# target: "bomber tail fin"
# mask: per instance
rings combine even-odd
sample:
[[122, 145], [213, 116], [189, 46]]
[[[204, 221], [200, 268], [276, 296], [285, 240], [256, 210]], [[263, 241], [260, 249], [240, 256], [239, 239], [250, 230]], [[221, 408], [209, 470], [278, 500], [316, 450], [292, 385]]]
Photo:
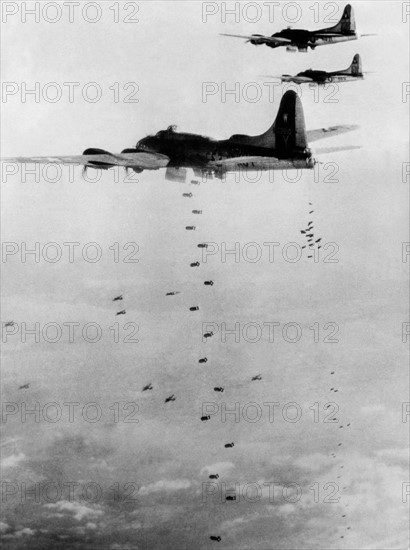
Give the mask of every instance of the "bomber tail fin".
[[258, 136], [233, 135], [230, 140], [236, 143], [241, 143], [269, 149], [274, 149], [278, 157], [287, 158], [291, 157], [295, 152], [303, 152], [308, 146], [303, 109], [301, 101], [297, 94], [294, 90], [288, 90], [284, 95], [281, 101], [277, 115], [273, 124], [266, 132]]
[[295, 91], [290, 90], [285, 93], [282, 99], [275, 121], [271, 129], [275, 137], [275, 148], [278, 152], [280, 156], [287, 156], [296, 151], [303, 151], [308, 147], [305, 124], [303, 109], [301, 101], [299, 97]]
[[356, 27], [353, 9], [350, 4], [347, 4], [344, 9], [342, 16], [339, 22], [334, 26], [323, 30], [322, 32], [337, 33], [347, 34], [351, 34], [356, 32]]
[[359, 54], [355, 54], [352, 61], [351, 65], [345, 70], [340, 73], [345, 74], [356, 76], [361, 76], [363, 75], [361, 58]]

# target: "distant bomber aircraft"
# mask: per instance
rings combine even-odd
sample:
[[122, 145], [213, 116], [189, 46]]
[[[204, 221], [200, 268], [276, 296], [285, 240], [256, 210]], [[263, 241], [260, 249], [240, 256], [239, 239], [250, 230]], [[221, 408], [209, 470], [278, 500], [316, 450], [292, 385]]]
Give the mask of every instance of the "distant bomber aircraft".
[[176, 399], [173, 393], [171, 396], [170, 396], [165, 399], [165, 403], [173, 401], [177, 400]]
[[[271, 48], [286, 47], [287, 51], [294, 52], [300, 51], [307, 52], [309, 47], [313, 50], [318, 46], [356, 40], [359, 36], [356, 31], [353, 9], [349, 3], [345, 8], [342, 16], [340, 20], [335, 26], [314, 31], [302, 29], [293, 29], [289, 27], [270, 36], [255, 34], [248, 36], [221, 33], [225, 36], [244, 38], [253, 45], [260, 45], [264, 44]], [[372, 36], [369, 34], [362, 34], [360, 36]]]
[[297, 84], [302, 84], [306, 83], [311, 84], [324, 85], [332, 82], [336, 83], [352, 81], [363, 80], [364, 76], [362, 69], [361, 59], [359, 54], [356, 54], [353, 58], [351, 65], [346, 69], [332, 72], [328, 72], [321, 70], [315, 70], [311, 69], [301, 72], [294, 76], [286, 74], [278, 77], [272, 76], [272, 78], [278, 78], [283, 82], [293, 82]]
[[[146, 137], [139, 141], [134, 149], [126, 149], [120, 154], [112, 154], [100, 149], [87, 149], [83, 155], [66, 157], [19, 157], [12, 159], [3, 159], [11, 162], [34, 163], [82, 164], [86, 167], [105, 169], [118, 166], [131, 169], [138, 173], [147, 170], [166, 168], [166, 178], [175, 181], [175, 171], [186, 176], [187, 168], [192, 168], [197, 176], [222, 178], [227, 172], [246, 170], [313, 169], [316, 161], [309, 146], [310, 142], [356, 129], [358, 126], [335, 126], [306, 132], [303, 110], [300, 99], [294, 90], [289, 90], [283, 95], [275, 121], [266, 132], [255, 136], [240, 134], [233, 135], [228, 139], [218, 140], [194, 134], [176, 132], [174, 125], [153, 135]], [[356, 148], [349, 146], [318, 149], [316, 153], [327, 153]]]
[[113, 300], [114, 301], [119, 301], [123, 300], [123, 295], [118, 295], [120, 296], [116, 296]]

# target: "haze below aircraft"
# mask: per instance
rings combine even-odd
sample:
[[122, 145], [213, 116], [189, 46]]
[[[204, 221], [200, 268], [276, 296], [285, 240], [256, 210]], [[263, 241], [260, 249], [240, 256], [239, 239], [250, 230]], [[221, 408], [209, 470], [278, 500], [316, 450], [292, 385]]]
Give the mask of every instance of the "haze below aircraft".
[[[313, 169], [316, 161], [309, 146], [311, 142], [357, 129], [356, 125], [343, 125], [306, 131], [303, 109], [300, 99], [294, 90], [288, 90], [283, 96], [275, 120], [268, 130], [260, 135], [252, 136], [241, 134], [232, 135], [229, 139], [217, 140], [197, 134], [175, 132], [175, 127], [171, 126], [139, 141], [134, 149], [126, 149], [120, 154], [113, 154], [100, 149], [88, 149], [80, 156], [34, 157], [20, 157], [2, 160], [17, 163], [49, 163], [82, 165], [86, 168], [103, 169], [107, 170], [115, 166], [122, 166], [140, 173], [144, 170], [155, 170], [166, 167], [165, 178], [172, 181], [185, 182], [188, 168], [193, 169], [196, 176], [222, 178], [227, 172], [244, 171], [295, 169]], [[359, 148], [352, 146], [316, 149], [317, 155]]]
[[[359, 39], [356, 31], [356, 27], [353, 9], [349, 3], [345, 7], [340, 21], [334, 26], [317, 30], [311, 31], [304, 29], [293, 29], [289, 27], [278, 32], [270, 36], [266, 36], [259, 34], [254, 34], [249, 36], [221, 33], [224, 36], [240, 38], [244, 38], [253, 45], [260, 45], [264, 44], [271, 48], [286, 47], [287, 51], [294, 52], [300, 51], [307, 52], [309, 47], [313, 50], [318, 46], [327, 45]], [[373, 36], [373, 34], [361, 34], [360, 37], [369, 36]]]
[[324, 85], [330, 83], [337, 83], [361, 80], [365, 79], [362, 70], [362, 65], [360, 55], [356, 54], [353, 58], [352, 62], [347, 69], [329, 72], [321, 70], [316, 70], [310, 69], [300, 72], [294, 76], [286, 74], [280, 76], [266, 75], [268, 77], [277, 78], [286, 83], [292, 82], [298, 84], [302, 84], [306, 83], [311, 84]]

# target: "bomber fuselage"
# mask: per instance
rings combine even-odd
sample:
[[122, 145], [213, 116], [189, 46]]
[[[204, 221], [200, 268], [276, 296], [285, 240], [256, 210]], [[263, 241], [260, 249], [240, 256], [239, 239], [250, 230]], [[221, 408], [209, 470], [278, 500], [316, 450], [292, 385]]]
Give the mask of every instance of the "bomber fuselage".
[[258, 146], [251, 143], [252, 138], [248, 136], [235, 135], [225, 140], [218, 140], [195, 134], [175, 132], [171, 127], [166, 130], [159, 132], [155, 135], [144, 138], [137, 143], [135, 151], [158, 153], [168, 156], [170, 160], [170, 166], [203, 166], [223, 160], [244, 157], [269, 157], [286, 160], [304, 160], [311, 157], [310, 151], [295, 151], [290, 158], [276, 149]]
[[[321, 31], [310, 31], [302, 29], [285, 29], [272, 35], [273, 38], [284, 38], [292, 41], [287, 46], [294, 46], [300, 48], [307, 48], [309, 45], [313, 50], [316, 46], [328, 44], [348, 41], [357, 39], [357, 35], [355, 31], [350, 31], [331, 33], [326, 34]], [[278, 44], [270, 43], [266, 43], [267, 46], [274, 48], [278, 46]]]

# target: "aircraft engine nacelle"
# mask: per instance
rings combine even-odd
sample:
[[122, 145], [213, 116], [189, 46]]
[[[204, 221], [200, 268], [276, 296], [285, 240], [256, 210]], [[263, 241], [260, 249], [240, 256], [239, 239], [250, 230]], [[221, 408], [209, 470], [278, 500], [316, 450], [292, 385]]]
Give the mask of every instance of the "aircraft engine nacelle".
[[290, 45], [286, 47], [286, 49], [288, 52], [292, 52], [294, 53], [298, 51], [298, 48], [296, 46], [292, 46]]
[[[127, 172], [129, 168], [135, 173], [139, 174], [143, 172], [143, 169], [136, 166], [131, 166], [126, 168]], [[121, 154], [134, 153], [137, 151], [135, 148], [125, 148], [121, 153]]]
[[[107, 155], [111, 156], [112, 154], [110, 152], [97, 148], [87, 148], [83, 153], [83, 155]], [[94, 161], [96, 162], [90, 161], [88, 165], [88, 167], [94, 167], [107, 170], [113, 166], [116, 164], [105, 163], [107, 162]]]
[[258, 34], [254, 34], [250, 40], [248, 41], [252, 44], [255, 45], [259, 45], [263, 44], [263, 40], [261, 40], [261, 38], [263, 35]]
[[105, 154], [112, 155], [109, 152], [98, 148], [87, 148], [83, 153], [83, 155], [98, 155]]

